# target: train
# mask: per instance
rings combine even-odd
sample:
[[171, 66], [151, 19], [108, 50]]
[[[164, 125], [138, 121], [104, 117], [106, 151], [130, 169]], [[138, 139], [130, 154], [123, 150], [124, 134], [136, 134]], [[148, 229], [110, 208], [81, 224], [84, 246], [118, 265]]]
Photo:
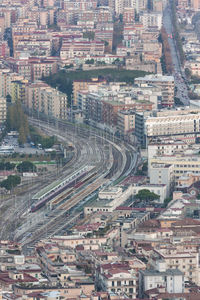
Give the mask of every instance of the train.
[[69, 189], [68, 189], [61, 193], [56, 197], [51, 200], [48, 204], [49, 204], [51, 209], [53, 209], [61, 204], [63, 200], [64, 200], [71, 196], [72, 193], [76, 191], [76, 189], [78, 189], [82, 187], [82, 185], [83, 185], [89, 181], [95, 176], [97, 175], [97, 171], [90, 173], [86, 175], [83, 179], [83, 180], [78, 181], [74, 186]]
[[74, 173], [70, 176], [66, 178], [62, 181], [57, 181], [44, 188], [44, 189], [35, 195], [32, 199], [36, 201], [31, 207], [31, 213], [35, 212], [41, 208], [48, 202], [61, 193], [65, 190], [77, 184], [78, 180], [79, 181], [89, 173], [94, 167], [92, 166], [87, 166], [83, 168]]

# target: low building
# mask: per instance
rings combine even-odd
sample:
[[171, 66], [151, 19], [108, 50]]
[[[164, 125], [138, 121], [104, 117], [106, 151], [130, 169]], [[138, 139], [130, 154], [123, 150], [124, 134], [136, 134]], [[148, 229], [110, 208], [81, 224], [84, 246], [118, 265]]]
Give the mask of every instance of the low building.
[[84, 214], [86, 215], [91, 214], [95, 212], [111, 212], [113, 211], [130, 197], [132, 193], [132, 188], [130, 187], [123, 191], [121, 187], [111, 187], [105, 189], [99, 193], [99, 198], [94, 202], [89, 205], [84, 207]]

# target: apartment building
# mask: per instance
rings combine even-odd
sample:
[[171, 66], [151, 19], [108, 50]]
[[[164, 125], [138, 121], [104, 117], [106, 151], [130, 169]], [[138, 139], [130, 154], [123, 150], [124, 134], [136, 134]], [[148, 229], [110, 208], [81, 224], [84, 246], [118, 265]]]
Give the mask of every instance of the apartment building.
[[133, 299], [136, 297], [136, 272], [129, 267], [125, 265], [117, 268], [117, 263], [116, 265], [116, 269], [114, 264], [111, 264], [106, 266], [102, 265], [101, 268], [101, 273], [100, 273], [98, 278], [99, 282], [99, 286], [101, 286], [102, 290], [117, 294], [118, 295], [125, 295], [125, 294], [129, 297]]
[[41, 112], [51, 117], [51, 116], [57, 118], [62, 119], [66, 119], [67, 117], [67, 95], [63, 93], [62, 93], [56, 89], [49, 87], [48, 88], [40, 90], [39, 99], [40, 104], [39, 107], [41, 108]]
[[156, 75], [147, 75], [144, 77], [137, 78], [135, 79], [135, 83], [140, 85], [146, 83], [154, 85], [160, 87], [162, 91], [162, 99], [161, 103], [163, 107], [172, 107], [174, 104], [174, 77], [172, 76], [163, 76], [158, 74]]
[[[182, 244], [178, 244], [174, 247], [169, 245], [161, 247], [161, 249], [155, 249], [154, 251], [155, 255], [155, 259], [159, 258], [166, 262], [166, 268], [171, 270], [180, 270], [183, 275], [184, 273], [184, 280], [187, 281], [191, 281], [199, 285], [199, 253], [198, 248], [195, 244], [189, 243], [188, 243], [187, 247], [184, 243]], [[178, 222], [183, 224], [184, 227], [184, 220], [182, 220]], [[155, 264], [155, 260], [153, 258], [152, 263]]]
[[200, 136], [200, 110], [182, 109], [184, 110], [170, 110], [170, 114], [168, 110], [160, 111], [150, 114], [137, 112], [135, 120], [135, 133], [140, 143], [145, 146], [151, 141], [159, 137], [166, 137], [170, 138], [175, 137], [180, 140], [191, 142], [193, 139], [193, 144], [196, 138]]
[[[106, 80], [102, 79], [94, 78], [89, 79], [91, 80], [74, 80], [73, 83], [73, 105], [75, 105], [75, 107], [78, 103], [78, 92], [85, 91], [91, 90], [95, 90], [100, 86], [104, 84], [106, 84]], [[81, 106], [82, 108], [82, 105]]]
[[67, 95], [51, 87], [45, 83], [43, 82], [36, 82], [38, 83], [34, 83], [26, 85], [26, 92], [25, 90], [26, 99], [25, 104], [29, 109], [39, 113], [43, 113], [47, 115], [48, 116], [62, 119], [66, 119], [67, 117], [67, 110], [68, 112], [67, 105]]
[[178, 269], [167, 269], [167, 265], [166, 265], [165, 261], [159, 260], [161, 261], [156, 261], [156, 265], [154, 265], [154, 269], [140, 270], [139, 273], [139, 295], [140, 297], [144, 297], [146, 295], [145, 292], [151, 290], [161, 287], [164, 291], [162, 292], [166, 292], [170, 294], [179, 293], [183, 293], [184, 291], [184, 273], [183, 273]]
[[158, 30], [160, 30], [162, 26], [162, 13], [158, 12], [143, 12], [143, 14], [141, 14], [140, 19], [141, 23], [143, 24], [145, 28], [152, 27], [154, 26], [158, 28]]
[[[109, 126], [116, 126], [118, 123], [118, 112], [121, 111], [133, 110], [136, 111], [152, 111], [152, 108], [156, 106], [157, 108], [157, 101], [158, 97], [157, 92], [154, 88], [146, 85], [142, 88], [135, 86], [132, 87], [127, 85], [124, 83], [111, 83], [106, 85], [97, 86], [95, 91], [95, 86], [91, 86], [91, 91], [92, 92], [88, 91], [88, 96], [85, 96], [85, 91], [83, 95], [83, 93], [79, 93], [79, 108], [84, 107], [85, 109], [84, 113], [86, 118], [92, 120], [96, 122], [101, 122]], [[133, 122], [131, 122], [130, 126], [134, 126]], [[84, 101], [84, 105], [81, 104], [81, 101]], [[132, 118], [127, 116], [127, 120]], [[122, 117], [126, 115], [121, 115]], [[83, 99], [80, 98], [83, 96]]]
[[200, 76], [200, 60], [198, 59], [195, 61], [188, 61], [186, 64], [186, 65], [190, 71], [191, 73], [191, 75], [196, 76]]
[[12, 81], [11, 84], [11, 88], [10, 95], [12, 99], [12, 102], [17, 102], [15, 101], [19, 100], [23, 103], [25, 103], [25, 88], [28, 83], [28, 80], [18, 80], [16, 81]]
[[149, 164], [151, 169], [151, 165], [158, 164], [165, 164], [172, 165], [174, 170], [174, 174], [175, 184], [178, 184], [178, 181], [180, 177], [187, 174], [188, 173], [193, 173], [193, 174], [198, 176], [200, 173], [200, 159], [198, 155], [186, 154], [187, 155], [181, 154], [173, 154], [173, 156], [156, 156], [151, 159], [150, 158]]
[[118, 112], [118, 117], [117, 128], [119, 132], [121, 135], [125, 135], [129, 133], [134, 131], [135, 125], [135, 111], [131, 110], [123, 110]]
[[97, 1], [95, 0], [74, 0], [76, 1], [70, 0], [64, 0], [63, 3], [63, 7], [64, 9], [68, 9], [70, 8], [74, 9], [79, 8], [77, 9], [81, 10], [96, 9], [97, 7]]
[[49, 87], [46, 83], [42, 82], [36, 82], [38, 83], [33, 83], [26, 85], [26, 89], [25, 91], [26, 95], [25, 100], [26, 98], [25, 104], [29, 109], [35, 111], [39, 113], [41, 110], [40, 95], [39, 97], [41, 89], [46, 89]]
[[168, 198], [171, 194], [174, 188], [175, 182], [174, 172], [174, 168], [173, 165], [163, 164], [151, 164], [149, 168], [148, 168], [150, 184], [162, 184], [166, 185], [167, 191], [166, 190], [166, 195]]
[[63, 41], [63, 43], [60, 52], [60, 58], [63, 60], [76, 58], [74, 57], [80, 57], [88, 55], [103, 55], [105, 47], [104, 42], [100, 41], [91, 41], [81, 40], [77, 41], [71, 40], [73, 41], [66, 40], [68, 41]]
[[0, 96], [5, 97], [8, 95], [11, 95], [11, 90], [12, 82], [15, 81], [19, 81], [24, 80], [24, 78], [23, 76], [16, 73], [11, 72], [10, 69], [1, 69], [0, 72]]
[[31, 81], [35, 81], [40, 79], [43, 77], [49, 76], [50, 75], [56, 73], [58, 69], [58, 65], [56, 60], [44, 59], [45, 60], [36, 61], [32, 61], [31, 64]]
[[0, 97], [0, 124], [4, 123], [6, 120], [7, 113], [7, 109], [6, 98]]

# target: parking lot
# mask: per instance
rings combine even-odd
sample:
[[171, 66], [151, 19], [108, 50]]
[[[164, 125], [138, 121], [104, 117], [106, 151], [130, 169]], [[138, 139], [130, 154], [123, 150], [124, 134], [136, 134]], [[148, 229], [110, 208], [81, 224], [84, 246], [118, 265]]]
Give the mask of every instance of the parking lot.
[[12, 136], [6, 136], [3, 140], [1, 144], [1, 146], [8, 146], [13, 148], [14, 150], [13, 154], [14, 153], [27, 154], [44, 154], [44, 150], [38, 148], [33, 146], [29, 143], [25, 143], [23, 146], [19, 146], [17, 138]]

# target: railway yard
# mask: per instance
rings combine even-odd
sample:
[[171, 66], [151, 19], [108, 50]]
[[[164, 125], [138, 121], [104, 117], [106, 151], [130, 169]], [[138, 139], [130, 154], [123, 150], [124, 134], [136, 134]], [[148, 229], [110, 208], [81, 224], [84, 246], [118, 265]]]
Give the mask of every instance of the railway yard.
[[[47, 178], [43, 178], [32, 185], [26, 194], [19, 197], [15, 201], [5, 217], [7, 222], [12, 221], [13, 230], [10, 238], [22, 243], [25, 251], [27, 250], [40, 240], [54, 235], [63, 234], [72, 227], [75, 222], [82, 215], [84, 206], [97, 197], [98, 191], [106, 186], [116, 184], [120, 179], [133, 173], [138, 162], [139, 156], [134, 147], [119, 140], [115, 137], [105, 132], [86, 128], [82, 126], [60, 121], [55, 123], [47, 123], [30, 118], [29, 123], [40, 128], [41, 130], [47, 134], [56, 136], [61, 142], [72, 143], [74, 150], [74, 154], [72, 159], [60, 171], [59, 176], [55, 174], [50, 174]], [[1, 237], [6, 229], [6, 223], [1, 230]]]

